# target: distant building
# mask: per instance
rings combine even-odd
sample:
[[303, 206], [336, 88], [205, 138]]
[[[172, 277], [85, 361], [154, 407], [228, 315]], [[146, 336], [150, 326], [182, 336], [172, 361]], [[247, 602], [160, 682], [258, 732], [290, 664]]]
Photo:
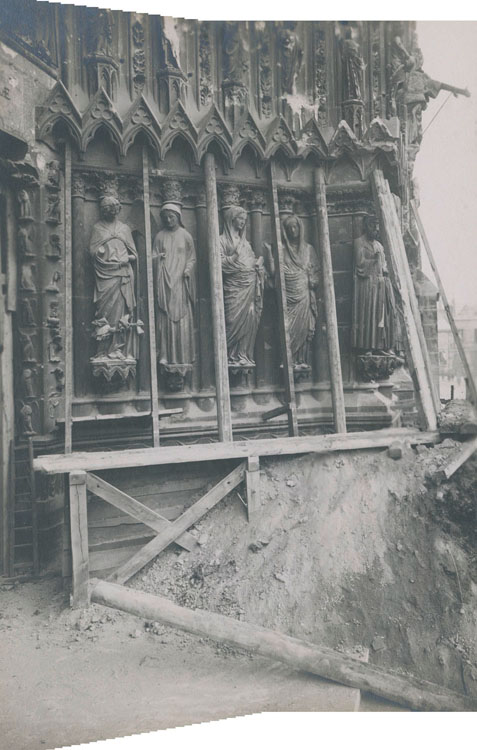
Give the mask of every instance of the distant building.
[[[441, 399], [460, 398], [466, 398], [466, 385], [464, 369], [443, 307], [439, 305], [438, 310], [439, 371], [440, 375], [439, 382]], [[456, 312], [453, 305], [452, 310], [458, 331], [473, 375], [477, 380], [477, 306], [466, 305]]]

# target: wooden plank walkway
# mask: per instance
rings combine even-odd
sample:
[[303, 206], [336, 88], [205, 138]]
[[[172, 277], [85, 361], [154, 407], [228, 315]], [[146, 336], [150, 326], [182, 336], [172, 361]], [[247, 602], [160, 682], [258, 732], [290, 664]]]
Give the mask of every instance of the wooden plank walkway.
[[324, 453], [334, 451], [386, 448], [396, 440], [407, 441], [414, 445], [419, 444], [433, 444], [440, 441], [439, 431], [423, 432], [415, 429], [401, 428], [383, 430], [301, 437], [293, 437], [219, 443], [198, 444], [181, 446], [112, 451], [88, 452], [76, 452], [72, 454], [56, 454], [39, 456], [33, 460], [34, 469], [48, 474], [67, 473], [77, 470], [96, 471], [135, 467], [232, 459], [244, 459], [257, 456], [294, 455], [306, 453]]

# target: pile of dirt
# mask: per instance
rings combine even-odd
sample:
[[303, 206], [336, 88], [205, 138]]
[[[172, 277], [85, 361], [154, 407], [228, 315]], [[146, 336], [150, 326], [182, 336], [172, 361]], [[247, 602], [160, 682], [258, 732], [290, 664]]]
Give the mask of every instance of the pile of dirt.
[[[434, 471], [458, 448], [458, 442], [447, 440], [436, 448], [405, 448], [403, 458], [394, 462], [384, 450], [261, 460], [261, 506], [253, 523], [248, 523], [242, 490], [231, 494], [194, 527], [200, 546], [190, 553], [171, 546], [130, 583], [138, 589], [167, 596], [181, 605], [218, 612], [333, 648], [370, 648], [369, 661], [395, 671], [407, 672], [477, 697], [477, 571], [472, 535], [475, 531], [476, 485], [475, 463], [468, 462], [446, 486], [434, 486]], [[473, 512], [473, 533], [468, 525]]]

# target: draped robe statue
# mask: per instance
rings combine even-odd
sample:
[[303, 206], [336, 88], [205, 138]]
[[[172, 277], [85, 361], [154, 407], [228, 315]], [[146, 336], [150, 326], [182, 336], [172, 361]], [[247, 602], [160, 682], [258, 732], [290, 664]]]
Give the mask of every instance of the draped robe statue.
[[164, 228], [158, 232], [154, 240], [153, 251], [154, 280], [156, 301], [159, 363], [166, 372], [180, 373], [183, 377], [190, 368], [195, 359], [193, 306], [195, 301], [195, 274], [196, 254], [193, 240], [190, 234], [181, 224], [179, 207], [174, 204], [166, 204], [160, 213]]
[[134, 271], [131, 264], [137, 261], [137, 254], [130, 227], [116, 219], [121, 207], [118, 200], [111, 196], [106, 196], [100, 202], [101, 220], [94, 225], [90, 240], [89, 251], [93, 261], [95, 276], [94, 302], [95, 306], [95, 319], [92, 323], [96, 330], [94, 335], [97, 341], [97, 352], [93, 359], [138, 359], [138, 328], [133, 320], [136, 304]]
[[294, 214], [289, 216], [282, 221], [282, 234], [284, 257], [284, 270], [291, 353], [295, 370], [309, 370], [309, 363], [310, 345], [314, 336], [317, 313], [315, 290], [318, 282], [317, 267], [317, 260], [313, 246], [305, 242], [303, 225], [300, 219]]
[[231, 206], [224, 211], [224, 226], [223, 233], [220, 237], [220, 245], [223, 279], [224, 304], [228, 358], [229, 365], [254, 366], [254, 347], [263, 307], [264, 269], [262, 258], [257, 259], [245, 235], [246, 211], [238, 206]]
[[396, 344], [398, 322], [393, 289], [388, 275], [383, 247], [376, 238], [377, 228], [376, 219], [366, 216], [364, 223], [364, 234], [354, 241], [354, 290], [352, 336], [352, 346], [356, 349], [374, 353], [378, 352], [387, 353], [392, 351]]

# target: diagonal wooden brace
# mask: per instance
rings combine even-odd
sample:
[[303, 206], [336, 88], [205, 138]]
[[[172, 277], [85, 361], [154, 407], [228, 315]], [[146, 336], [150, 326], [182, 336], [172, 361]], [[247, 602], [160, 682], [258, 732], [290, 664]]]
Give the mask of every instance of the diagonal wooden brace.
[[108, 580], [123, 584], [168, 546], [211, 509], [232, 490], [244, 480], [247, 463], [243, 462], [216, 485], [177, 519], [166, 527], [153, 539], [109, 576]]
[[[86, 485], [88, 490], [115, 507], [156, 531], [161, 532], [167, 527], [171, 525], [170, 521], [159, 514], [94, 474], [87, 473], [86, 478]], [[191, 534], [185, 532], [174, 540], [179, 545], [190, 552], [198, 543]]]

